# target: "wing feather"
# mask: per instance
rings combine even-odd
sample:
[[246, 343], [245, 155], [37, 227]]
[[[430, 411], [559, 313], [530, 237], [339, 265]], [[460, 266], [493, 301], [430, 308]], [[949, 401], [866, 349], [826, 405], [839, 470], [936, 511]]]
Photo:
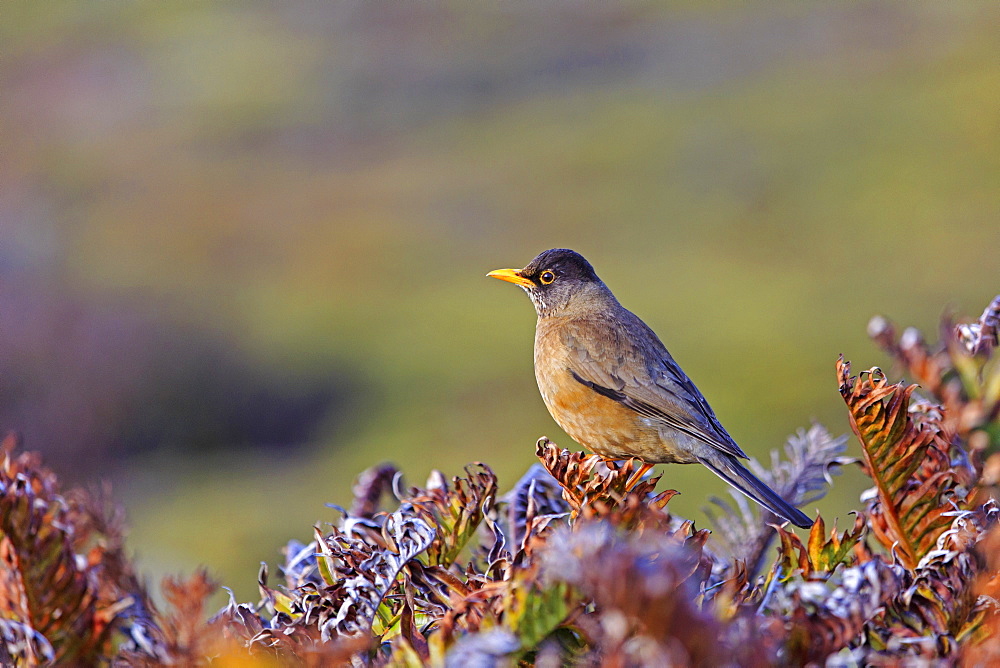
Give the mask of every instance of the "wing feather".
[[720, 423], [705, 398], [679, 367], [654, 332], [637, 317], [622, 309], [627, 316], [625, 320], [605, 318], [574, 320], [561, 324], [560, 333], [567, 350], [568, 370], [576, 381], [648, 418], [709, 445], [728, 455], [743, 458], [747, 457]]

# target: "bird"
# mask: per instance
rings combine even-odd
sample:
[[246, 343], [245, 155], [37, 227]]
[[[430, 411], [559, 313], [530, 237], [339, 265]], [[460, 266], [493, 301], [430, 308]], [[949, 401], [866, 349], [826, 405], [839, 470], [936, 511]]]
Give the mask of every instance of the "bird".
[[748, 457], [722, 425], [706, 399], [680, 367], [651, 328], [621, 304], [582, 255], [570, 249], [559, 248], [542, 251], [522, 269], [497, 269], [486, 275], [521, 287], [529, 296], [537, 314], [534, 348], [534, 370], [540, 394], [553, 419], [571, 438], [597, 455], [610, 459], [638, 458], [648, 463], [700, 463], [771, 513], [800, 527], [812, 527], [812, 520], [756, 477], [739, 461]]

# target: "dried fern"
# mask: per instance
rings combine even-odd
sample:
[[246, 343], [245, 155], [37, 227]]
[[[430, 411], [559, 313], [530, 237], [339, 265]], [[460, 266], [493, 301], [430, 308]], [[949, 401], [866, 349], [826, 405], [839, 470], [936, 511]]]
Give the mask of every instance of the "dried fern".
[[[588, 508], [593, 508], [600, 504], [614, 506], [631, 494], [644, 498], [651, 495], [661, 476], [651, 477], [646, 476], [654, 465], [635, 458], [620, 462], [612, 461], [600, 456], [581, 452], [572, 452], [560, 448], [545, 437], [536, 443], [536, 454], [547, 471], [563, 487], [563, 497], [570, 507], [571, 517], [575, 517]], [[649, 501], [662, 508], [677, 491], [668, 489]]]
[[467, 478], [455, 477], [450, 488], [443, 478], [432, 487], [414, 492], [407, 500], [422, 519], [437, 530], [434, 541], [427, 554], [430, 565], [450, 565], [456, 560], [468, 541], [475, 535], [479, 525], [494, 503], [497, 489], [496, 477], [492, 470], [480, 462], [466, 467]]
[[[807, 430], [801, 430], [788, 438], [784, 448], [784, 460], [776, 449], [771, 451], [771, 469], [766, 469], [754, 459], [750, 459], [749, 466], [756, 476], [794, 506], [798, 507], [812, 503], [823, 497], [831, 481], [830, 474], [838, 472], [839, 465], [852, 461], [842, 457], [846, 447], [846, 436], [834, 438], [821, 424], [814, 424]], [[782, 521], [767, 510], [746, 501], [745, 496], [731, 489], [732, 501], [715, 498], [710, 499], [719, 511], [707, 510], [718, 540], [730, 555], [745, 562], [750, 576], [758, 573], [765, 552], [775, 534], [770, 525]]]
[[[976, 323], [947, 328], [936, 347], [910, 331], [897, 342], [886, 324], [875, 334], [898, 353], [934, 400], [924, 400], [903, 384], [890, 385], [877, 369], [853, 379], [845, 362], [838, 363], [838, 381], [875, 487], [863, 497], [867, 507], [846, 531], [829, 530], [820, 516], [804, 539], [734, 494], [733, 501], [717, 501], [716, 534], [733, 554], [725, 559], [708, 548], [709, 533], [669, 514], [670, 490], [658, 492], [648, 464], [636, 460], [613, 462], [538, 441], [539, 462], [498, 501], [496, 476], [480, 463], [450, 481], [434, 471], [424, 488], [402, 489], [399, 472], [386, 464], [363, 473], [354, 487], [354, 502], [335, 528], [317, 532], [311, 544], [288, 542], [281, 586], [270, 584], [266, 566], [259, 571], [260, 603], [230, 604], [207, 622], [204, 603], [216, 586], [205, 573], [163, 582], [164, 610], [152, 608], [123, 550], [120, 513], [107, 497], [73, 490], [62, 495], [55, 477], [34, 456], [14, 454], [13, 440], [5, 442], [0, 477], [0, 658], [2, 665], [299, 665], [434, 666], [495, 665], [896, 665], [904, 663], [991, 665], [1000, 657], [1000, 576], [998, 515], [990, 493], [990, 450], [1000, 429], [996, 412], [998, 299]], [[773, 452], [770, 471], [752, 461], [755, 474], [795, 505], [812, 503], [825, 492], [832, 467], [843, 462], [844, 443], [817, 425], [790, 438], [782, 457]], [[764, 577], [753, 576], [772, 536], [780, 537], [776, 558]], [[389, 513], [380, 507], [390, 489], [398, 502]], [[877, 554], [868, 549], [868, 532], [887, 549]]]
[[944, 410], [942, 424], [946, 434], [955, 436], [967, 443], [967, 448], [973, 455], [996, 450], [1000, 443], [1000, 358], [995, 355], [1000, 319], [1000, 295], [997, 295], [977, 321], [955, 323], [949, 318], [943, 319], [940, 328], [940, 340], [935, 344], [928, 343], [917, 329], [908, 328], [900, 336], [890, 321], [879, 315], [869, 323], [869, 335], [893, 357], [899, 367], [909, 374]]
[[[504, 546], [514, 552], [523, 549], [525, 541], [530, 532], [529, 527], [536, 518], [555, 518], [569, 512], [569, 506], [562, 497], [562, 489], [557, 480], [539, 463], [534, 463], [508, 492], [498, 499], [496, 520], [503, 535]], [[498, 545], [495, 539], [492, 545]]]
[[127, 619], [141, 626], [148, 605], [145, 594], [124, 556], [119, 519], [94, 497], [80, 490], [63, 496], [56, 476], [42, 465], [38, 456], [30, 453], [16, 454], [17, 441], [10, 435], [0, 445], [0, 618], [4, 620], [0, 627], [6, 646], [5, 652], [12, 662], [35, 666], [47, 659], [65, 665], [92, 663], [108, 653], [116, 628]]
[[722, 626], [709, 611], [702, 610], [698, 603], [698, 594], [708, 576], [710, 562], [702, 553], [707, 531], [694, 532], [689, 525], [677, 531], [625, 532], [606, 519], [583, 520], [572, 528], [564, 526], [555, 531], [542, 557], [543, 571], [547, 579], [570, 584], [595, 606], [596, 613], [577, 620], [591, 644], [591, 661], [612, 665], [719, 665], [736, 650], [751, 652], [757, 643], [738, 648], [719, 643]]
[[912, 418], [908, 409], [915, 385], [890, 384], [879, 369], [873, 368], [858, 378], [850, 377], [850, 365], [841, 358], [837, 365], [841, 393], [848, 407], [851, 426], [861, 442], [866, 472], [875, 483], [874, 494], [870, 495], [869, 512], [873, 532], [883, 545], [892, 550], [906, 568], [912, 570], [933, 547], [938, 537], [952, 521], [948, 514], [964, 503], [948, 453], [950, 447], [937, 420], [930, 416], [919, 419]]

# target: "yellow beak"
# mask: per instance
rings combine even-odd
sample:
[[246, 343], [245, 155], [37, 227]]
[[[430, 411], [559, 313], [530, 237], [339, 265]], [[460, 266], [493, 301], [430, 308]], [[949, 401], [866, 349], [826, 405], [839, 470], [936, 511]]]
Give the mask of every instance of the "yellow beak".
[[491, 277], [525, 287], [531, 288], [536, 286], [531, 280], [526, 278], [521, 275], [520, 270], [512, 269], [498, 269], [488, 273], [487, 276]]

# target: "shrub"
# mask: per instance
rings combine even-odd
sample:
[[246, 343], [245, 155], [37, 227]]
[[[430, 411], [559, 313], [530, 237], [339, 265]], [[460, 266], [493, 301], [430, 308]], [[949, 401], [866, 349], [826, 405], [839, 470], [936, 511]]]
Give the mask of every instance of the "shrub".
[[[613, 462], [538, 441], [539, 460], [508, 493], [498, 497], [496, 477], [487, 465], [475, 463], [449, 482], [436, 472], [423, 488], [401, 489], [397, 470], [385, 464], [359, 476], [352, 505], [332, 532], [317, 529], [311, 544], [288, 543], [280, 584], [273, 584], [266, 567], [259, 573], [260, 603], [229, 605], [206, 621], [203, 605], [216, 586], [204, 572], [162, 583], [167, 610], [154, 607], [123, 551], [120, 511], [103, 494], [61, 493], [56, 477], [32, 454], [18, 454], [14, 438], [5, 440], [0, 471], [0, 663], [19, 665], [387, 665], [722, 665], [889, 664], [923, 661], [992, 665], [1000, 661], [1000, 532], [995, 498], [1000, 477], [1000, 363], [996, 354], [1000, 296], [975, 323], [944, 322], [940, 342], [930, 346], [914, 329], [897, 336], [894, 326], [879, 317], [870, 324], [870, 334], [920, 385], [891, 384], [877, 367], [852, 377], [849, 362], [837, 361], [837, 381], [863, 458], [844, 458], [845, 443], [817, 424], [794, 435], [767, 468], [751, 461], [755, 474], [798, 506], [824, 494], [837, 467], [858, 463], [872, 481], [852, 526], [841, 532], [818, 517], [804, 540], [738, 494], [715, 502], [713, 534], [669, 513], [670, 490], [658, 492], [648, 464], [635, 460]], [[776, 556], [768, 563], [767, 551], [777, 536]]]

